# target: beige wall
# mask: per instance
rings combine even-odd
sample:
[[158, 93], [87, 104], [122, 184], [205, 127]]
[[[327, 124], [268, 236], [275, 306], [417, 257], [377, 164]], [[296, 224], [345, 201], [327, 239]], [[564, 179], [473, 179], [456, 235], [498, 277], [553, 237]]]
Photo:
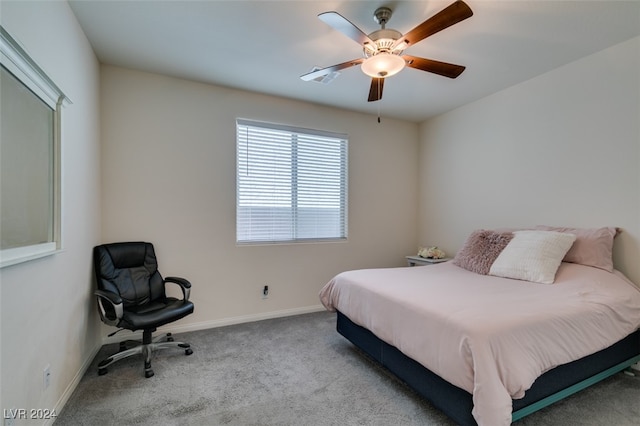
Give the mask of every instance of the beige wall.
[[[102, 337], [93, 300], [91, 250], [100, 237], [99, 132], [99, 66], [88, 42], [66, 2], [13, 2], [1, 1], [0, 12], [2, 26], [25, 47], [31, 56], [74, 103], [63, 110], [62, 133], [64, 251], [52, 256], [0, 269], [0, 359], [0, 409], [34, 408], [59, 409], [74, 388], [79, 376], [101, 344]], [[50, 364], [51, 379], [50, 388], [43, 390], [43, 368]]]
[[[195, 314], [180, 321], [178, 327], [199, 328], [237, 321], [319, 309], [318, 291], [334, 275], [347, 269], [404, 265], [404, 256], [416, 251], [418, 124], [383, 118], [379, 125], [375, 117], [268, 96], [103, 65], [101, 72], [103, 241], [148, 240], [155, 244], [162, 274], [183, 276], [193, 281], [192, 298], [196, 306]], [[237, 246], [235, 240], [235, 120], [239, 117], [349, 134], [349, 237], [347, 242], [337, 243]], [[261, 299], [261, 288], [269, 284], [270, 294], [267, 300]]]
[[617, 226], [623, 229], [614, 246], [614, 264], [636, 282], [640, 283], [640, 90], [640, 38], [635, 38], [425, 122], [420, 127], [419, 235], [422, 244], [439, 244], [452, 253], [459, 249], [470, 232], [478, 228], [513, 227], [541, 224], [583, 227]]

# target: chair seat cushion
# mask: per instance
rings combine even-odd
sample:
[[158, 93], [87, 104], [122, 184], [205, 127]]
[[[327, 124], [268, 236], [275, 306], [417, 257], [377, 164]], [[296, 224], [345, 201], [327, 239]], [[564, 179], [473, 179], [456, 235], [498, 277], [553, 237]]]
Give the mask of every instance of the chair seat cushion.
[[142, 305], [127, 308], [119, 325], [119, 327], [131, 330], [135, 330], [155, 328], [180, 319], [190, 314], [194, 311], [194, 306], [192, 302], [174, 298], [168, 297]]

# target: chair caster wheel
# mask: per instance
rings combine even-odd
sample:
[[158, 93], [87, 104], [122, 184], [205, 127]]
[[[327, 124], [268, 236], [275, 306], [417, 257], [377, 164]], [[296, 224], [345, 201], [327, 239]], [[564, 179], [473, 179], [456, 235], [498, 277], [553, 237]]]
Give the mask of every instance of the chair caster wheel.
[[102, 376], [108, 373], [108, 371], [105, 367], [104, 369], [98, 369], [98, 375], [101, 376]]
[[145, 378], [149, 378], [153, 376], [154, 376], [154, 374], [153, 370], [145, 370]]
[[190, 348], [189, 348], [185, 350], [185, 355], [187, 355], [187, 356], [192, 354], [193, 352], [194, 351]]

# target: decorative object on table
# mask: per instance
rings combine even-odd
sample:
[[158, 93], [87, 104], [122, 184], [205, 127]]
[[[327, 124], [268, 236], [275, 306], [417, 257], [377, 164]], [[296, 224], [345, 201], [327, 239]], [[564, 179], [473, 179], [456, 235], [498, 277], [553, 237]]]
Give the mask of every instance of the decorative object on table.
[[440, 249], [436, 246], [432, 246], [426, 248], [420, 247], [418, 252], [418, 256], [423, 258], [432, 259], [441, 259], [445, 257], [446, 255], [444, 251]]

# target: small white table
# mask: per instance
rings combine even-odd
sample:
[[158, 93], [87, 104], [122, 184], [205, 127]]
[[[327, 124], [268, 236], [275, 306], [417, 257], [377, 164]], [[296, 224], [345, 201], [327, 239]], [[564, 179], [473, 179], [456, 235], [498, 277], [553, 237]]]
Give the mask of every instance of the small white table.
[[404, 256], [407, 260], [408, 266], [420, 266], [431, 265], [444, 262], [451, 260], [452, 259], [447, 257], [439, 259], [429, 258], [425, 258], [415, 255], [413, 256]]

